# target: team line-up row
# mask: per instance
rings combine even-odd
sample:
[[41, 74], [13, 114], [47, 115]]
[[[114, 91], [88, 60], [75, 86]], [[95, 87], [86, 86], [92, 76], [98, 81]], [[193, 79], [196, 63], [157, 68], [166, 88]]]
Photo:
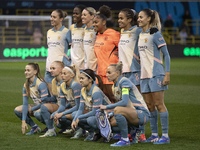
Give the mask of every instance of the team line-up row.
[[[46, 70], [44, 79], [41, 78], [39, 66], [35, 63], [29, 63], [25, 68], [25, 73], [26, 81], [23, 88], [23, 105], [16, 107], [14, 111], [17, 116], [22, 120], [22, 133], [26, 133], [27, 124], [31, 126], [31, 130], [25, 135], [31, 135], [41, 130], [29, 116], [33, 116], [46, 125], [47, 129], [46, 133], [40, 137], [56, 136], [54, 124], [59, 128], [68, 132], [74, 132], [72, 139], [79, 138], [82, 134], [87, 133], [85, 141], [96, 141], [103, 137], [104, 141], [109, 142], [111, 138], [119, 141], [110, 145], [113, 146], [127, 146], [132, 143], [143, 142], [151, 142], [155, 144], [167, 144], [171, 142], [168, 134], [169, 118], [168, 111], [164, 103], [164, 91], [168, 89], [168, 85], [170, 81], [170, 58], [165, 41], [161, 33], [161, 25], [158, 12], [147, 8], [142, 10], [138, 13], [131, 9], [127, 8], [122, 9], [118, 15], [118, 22], [121, 32], [112, 29], [110, 22], [111, 12], [110, 8], [104, 5], [100, 7], [98, 11], [91, 7], [86, 7], [82, 5], [77, 5], [73, 11], [73, 18], [74, 24], [68, 29], [62, 25], [62, 21], [66, 17], [66, 13], [59, 9], [54, 10], [51, 14], [51, 24], [54, 28], [47, 30], [47, 35], [48, 55], [46, 61]], [[150, 122], [152, 136], [146, 139], [144, 127], [147, 122]], [[160, 115], [160, 119], [162, 130], [162, 134], [159, 138], [158, 127], [158, 115]], [[34, 104], [28, 104], [28, 96], [33, 100]]]

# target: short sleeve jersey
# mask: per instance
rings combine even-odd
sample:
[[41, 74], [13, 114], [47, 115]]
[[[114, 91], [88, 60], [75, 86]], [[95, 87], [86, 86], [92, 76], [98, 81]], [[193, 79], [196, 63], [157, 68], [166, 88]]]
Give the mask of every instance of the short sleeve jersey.
[[166, 43], [163, 37], [159, 31], [153, 34], [150, 34], [150, 30], [145, 31], [147, 32], [141, 32], [139, 36], [138, 46], [141, 63], [141, 79], [150, 78], [151, 78], [158, 75], [164, 75], [165, 73], [163, 65], [163, 54], [160, 49], [161, 47], [166, 45]]
[[128, 30], [121, 30], [121, 35], [120, 40], [118, 45], [119, 53], [119, 60], [122, 61], [123, 65], [123, 73], [130, 72], [136, 72], [140, 71], [139, 57], [138, 48], [138, 44], [137, 46], [139, 35], [140, 31], [141, 33], [141, 28], [136, 27], [138, 26], [133, 26]]
[[[46, 70], [49, 71], [50, 71], [50, 66], [52, 62], [57, 61], [62, 61], [65, 62], [66, 64], [64, 65], [70, 65], [70, 63], [65, 56], [66, 56], [68, 50], [68, 46], [70, 42], [70, 37], [67, 37], [67, 32], [70, 30], [63, 26], [58, 30], [56, 30], [53, 28], [48, 30], [47, 33], [47, 39], [48, 51], [48, 55], [46, 61]], [[63, 60], [63, 59], [67, 59], [64, 61]]]

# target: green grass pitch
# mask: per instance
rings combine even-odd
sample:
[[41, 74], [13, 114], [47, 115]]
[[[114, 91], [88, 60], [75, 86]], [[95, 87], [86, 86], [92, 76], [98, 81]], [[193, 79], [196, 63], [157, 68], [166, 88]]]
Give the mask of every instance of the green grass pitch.
[[[171, 61], [171, 82], [168, 89], [165, 93], [165, 102], [169, 112], [169, 134], [171, 141], [171, 143], [167, 145], [154, 145], [150, 143], [146, 144], [137, 144], [122, 148], [124, 149], [131, 150], [193, 150], [200, 150], [200, 58], [182, 59], [177, 59], [173, 58]], [[0, 62], [0, 136], [0, 149], [3, 150], [51, 150], [60, 150], [64, 149], [69, 150], [99, 150], [122, 149], [120, 148], [113, 148], [108, 145], [111, 143], [89, 142], [84, 142], [83, 138], [78, 140], [70, 140], [68, 136], [59, 134], [57, 137], [47, 138], [39, 138], [39, 133], [32, 136], [26, 136], [21, 134], [21, 121], [15, 116], [13, 111], [16, 106], [22, 104], [22, 87], [25, 80], [24, 75], [24, 71], [25, 65], [29, 62]], [[38, 61], [43, 75], [44, 73], [45, 63], [42, 61]], [[150, 134], [149, 124], [145, 126], [147, 138]], [[34, 119], [41, 128], [46, 127], [38, 122]]]

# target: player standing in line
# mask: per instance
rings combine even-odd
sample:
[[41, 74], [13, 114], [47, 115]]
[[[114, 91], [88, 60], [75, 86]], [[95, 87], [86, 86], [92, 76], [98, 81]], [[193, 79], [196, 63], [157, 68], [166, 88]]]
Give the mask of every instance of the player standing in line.
[[[123, 66], [122, 72], [124, 76], [130, 79], [136, 87], [140, 90], [140, 69], [141, 69], [139, 60], [138, 45], [138, 40], [141, 30], [142, 29], [137, 27], [137, 16], [136, 11], [128, 8], [125, 8], [121, 10], [118, 15], [118, 20], [119, 26], [121, 30], [121, 34], [120, 39], [118, 46], [119, 53], [118, 51], [119, 56], [119, 60], [122, 62]], [[144, 126], [141, 126], [140, 129], [141, 130], [137, 132], [140, 133], [140, 134], [138, 138], [139, 142], [144, 142], [146, 139], [144, 132]]]
[[97, 58], [97, 73], [101, 78], [103, 82], [104, 86], [103, 87], [103, 91], [108, 97], [111, 101], [111, 102], [115, 102], [115, 99], [111, 89], [113, 82], [109, 82], [106, 76], [106, 70], [108, 66], [112, 63], [117, 63], [118, 61], [118, 45], [120, 37], [120, 33], [111, 28], [107, 28], [107, 20], [111, 15], [111, 11], [109, 7], [104, 5], [99, 8], [99, 13], [98, 11], [94, 19], [93, 24], [94, 28], [97, 33], [96, 39], [94, 47], [95, 54]]
[[59, 9], [55, 9], [57, 10], [52, 11], [51, 16], [51, 24], [53, 27], [53, 28], [48, 30], [47, 33], [47, 39], [48, 51], [48, 55], [46, 61], [46, 65], [45, 80], [48, 84], [49, 89], [52, 94], [51, 86], [51, 82], [54, 77], [52, 76], [51, 75], [50, 70], [50, 66], [52, 62], [57, 61], [61, 61], [65, 64], [63, 65], [70, 65], [71, 63], [71, 61], [70, 56], [67, 56], [68, 52], [69, 45], [71, 42], [71, 36], [69, 30], [64, 26], [62, 24], [63, 21], [67, 15], [67, 13]]
[[[42, 77], [41, 77], [39, 65], [36, 63], [28, 63], [25, 67], [25, 72], [26, 82], [24, 83], [23, 90], [22, 95], [23, 93], [23, 105], [17, 106], [14, 110], [14, 112], [18, 118], [19, 117], [22, 121], [22, 133], [25, 134], [26, 130], [28, 128], [27, 124], [31, 126], [31, 130], [25, 135], [31, 135], [35, 133], [40, 132], [41, 130], [38, 126], [38, 125], [34, 123], [34, 122], [30, 116], [34, 116], [34, 113], [38, 111], [40, 111], [40, 107], [42, 103], [46, 102], [45, 99], [46, 98], [49, 96], [49, 93], [47, 85], [44, 81]], [[34, 104], [28, 104], [28, 99], [29, 97], [33, 100]]]
[[82, 22], [81, 15], [82, 17], [82, 12], [85, 8], [85, 6], [83, 5], [77, 5], [73, 10], [73, 22], [75, 23], [70, 26], [70, 31], [72, 40], [71, 49], [71, 56], [72, 64], [76, 65], [80, 70], [83, 70], [84, 68], [84, 63], [85, 55], [83, 45], [84, 30], [85, 26]]
[[[89, 132], [88, 136], [83, 140], [86, 141], [92, 141], [94, 138], [94, 134], [96, 130], [99, 131], [99, 130], [97, 126], [96, 117], [95, 115], [97, 110], [101, 104], [106, 105], [110, 103], [111, 103], [109, 99], [107, 97], [102, 91], [101, 89], [102, 87], [102, 82], [101, 78], [97, 75], [90, 69], [86, 69], [82, 71], [81, 70], [80, 78], [80, 82], [83, 88], [81, 89], [81, 93], [80, 104], [79, 108], [75, 116], [71, 125], [72, 129], [76, 129], [78, 126], [88, 131]], [[95, 82], [96, 78], [98, 79], [98, 82], [99, 88]]]
[[[145, 142], [152, 142], [155, 144], [165, 144], [170, 143], [170, 139], [168, 135], [168, 128], [169, 124], [168, 117], [169, 119], [168, 111], [165, 105], [164, 100], [164, 90], [168, 89], [168, 85], [170, 81], [170, 56], [167, 48], [166, 43], [161, 33], [161, 25], [159, 15], [155, 10], [147, 9], [143, 9], [145, 10], [140, 11], [138, 17], [138, 25], [143, 29], [139, 36], [139, 40], [138, 45], [141, 64], [141, 81], [140, 79], [141, 93], [142, 93], [149, 110], [151, 114], [150, 121], [151, 130], [152, 134]], [[158, 113], [159, 111], [161, 125], [162, 129], [162, 136], [163, 137], [159, 138], [158, 133]], [[163, 58], [165, 66], [164, 68], [163, 62]]]
[[45, 137], [56, 136], [56, 133], [54, 129], [54, 120], [50, 117], [52, 113], [56, 111], [58, 108], [60, 104], [60, 86], [62, 82], [61, 75], [62, 70], [64, 67], [64, 66], [63, 62], [59, 61], [55, 61], [51, 64], [50, 68], [50, 72], [53, 77], [54, 77], [52, 81], [52, 94], [53, 96], [47, 98], [49, 99], [48, 101], [52, 103], [46, 103], [40, 106], [42, 107], [40, 108], [42, 117], [46, 125], [48, 130], [47, 130], [45, 134], [40, 136], [41, 137]]
[[100, 109], [114, 109], [114, 117], [111, 117], [110, 121], [114, 133], [117, 125], [118, 129], [120, 131], [121, 139], [117, 142], [110, 145], [116, 147], [127, 146], [131, 145], [128, 136], [128, 128], [127, 124], [129, 124], [129, 126], [132, 126], [137, 128], [141, 125], [145, 125], [149, 120], [150, 114], [146, 104], [144, 100], [137, 87], [127, 78], [122, 76], [122, 63], [120, 62], [118, 63], [109, 65], [108, 69], [107, 70], [107, 74], [106, 74], [109, 81], [113, 81], [114, 83], [113, 88], [113, 92], [117, 101], [116, 103], [105, 106], [103, 105], [100, 106]]
[[[52, 118], [57, 122], [58, 127], [65, 129], [69, 129], [71, 127], [71, 123], [79, 107], [80, 99], [81, 86], [79, 82], [78, 75], [79, 77], [79, 69], [74, 66], [65, 66], [62, 71], [62, 75], [61, 75], [63, 82], [61, 85], [60, 95], [60, 99], [61, 103], [57, 111], [56, 111], [52, 114]], [[79, 138], [82, 134], [83, 133], [81, 127], [80, 129], [76, 131], [74, 136], [70, 139], [75, 139]], [[68, 105], [66, 109], [66, 104]]]
[[93, 22], [94, 17], [96, 13], [96, 10], [94, 8], [90, 7], [86, 7], [82, 12], [82, 23], [86, 25], [85, 29], [84, 30], [83, 44], [85, 55], [85, 69], [93, 69], [91, 70], [96, 71], [97, 65], [97, 59], [94, 52], [94, 45], [96, 38], [96, 32], [94, 31]]

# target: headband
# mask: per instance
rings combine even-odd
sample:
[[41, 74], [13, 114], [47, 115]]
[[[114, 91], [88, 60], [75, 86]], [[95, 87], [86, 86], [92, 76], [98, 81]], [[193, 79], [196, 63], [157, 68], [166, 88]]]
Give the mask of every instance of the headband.
[[64, 68], [68, 70], [70, 72], [75, 75], [74, 71], [69, 67], [65, 66]]
[[92, 79], [94, 81], [92, 77], [88, 74], [86, 72], [82, 71], [81, 73], [83, 73], [88, 77]]

